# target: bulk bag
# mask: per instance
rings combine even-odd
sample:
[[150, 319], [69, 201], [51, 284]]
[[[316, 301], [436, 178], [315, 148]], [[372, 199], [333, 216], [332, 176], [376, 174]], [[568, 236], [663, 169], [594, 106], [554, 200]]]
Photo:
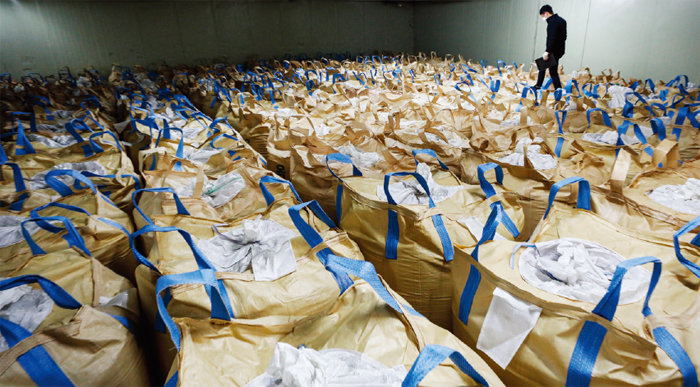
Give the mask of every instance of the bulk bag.
[[[4, 217], [6, 222], [5, 227], [14, 227], [15, 231], [19, 229], [17, 222], [11, 220], [29, 217], [36, 218], [40, 215], [68, 215], [77, 225], [80, 233], [85, 239], [90, 250], [94, 252], [93, 257], [125, 277], [132, 278], [135, 266], [128, 243], [128, 235], [133, 229], [129, 216], [118, 208], [108, 197], [98, 191], [91, 181], [78, 172], [69, 170], [55, 170], [47, 174], [47, 180], [51, 187], [61, 194], [58, 200], [49, 202], [36, 208], [28, 208], [23, 211], [13, 212]], [[29, 253], [28, 246], [18, 237], [13, 240], [6, 234], [6, 242], [2, 243], [0, 249], [11, 257], [17, 258]], [[53, 242], [60, 239], [58, 234], [59, 230], [47, 223], [39, 223], [43, 231], [37, 237], [52, 251], [63, 248], [60, 244], [55, 246]], [[89, 188], [74, 191], [58, 179], [62, 177], [69, 177]], [[28, 207], [29, 200], [14, 202]]]
[[[136, 270], [136, 279], [143, 308], [150, 322], [155, 322], [155, 285], [159, 276], [204, 268], [216, 271], [223, 291], [234, 301], [232, 315], [238, 318], [250, 318], [271, 315], [283, 316], [289, 320], [296, 320], [316, 313], [329, 305], [341, 289], [348, 286], [349, 279], [326, 269], [325, 257], [332, 252], [347, 255], [356, 259], [363, 259], [358, 247], [342, 232], [335, 230], [335, 226], [315, 202], [296, 204], [276, 200], [263, 215], [253, 215], [225, 226], [215, 221], [182, 215], [154, 218], [169, 226], [150, 224], [130, 235], [130, 240], [134, 254], [140, 264]], [[170, 309], [175, 315], [195, 317], [209, 314], [208, 306], [201, 299], [207, 296], [197, 288], [182, 287], [173, 290]], [[135, 241], [138, 236], [154, 233], [148, 258], [136, 249]], [[171, 344], [158, 335], [162, 366], [169, 366]]]
[[[58, 202], [52, 202], [32, 210], [29, 215], [33, 219], [41, 218], [40, 214], [44, 216], [64, 216], [69, 219], [82, 238], [87, 248], [93, 257], [118, 274], [133, 281], [136, 263], [131, 252], [128, 239], [129, 234], [134, 231], [127, 214], [122, 213], [123, 217], [119, 218], [105, 218], [91, 213], [85, 208]], [[43, 231], [33, 236], [36, 241], [45, 245], [48, 251], [54, 251], [61, 248], [60, 228], [56, 228], [45, 222], [36, 222]], [[28, 252], [14, 249], [11, 255], [18, 256]]]
[[[667, 381], [679, 381], [680, 373], [667, 356], [661, 355], [647, 328], [651, 319], [643, 319], [639, 314], [644, 287], [651, 283], [650, 291], [660, 282], [650, 306], [649, 292], [643, 306], [655, 309], [661, 318], [685, 311], [697, 296], [700, 283], [687, 264], [675, 258], [671, 243], [621, 229], [616, 224], [609, 224], [586, 210], [567, 210], [566, 206], [552, 202], [560, 186], [580, 181], [578, 206], [585, 209], [588, 204], [586, 182], [580, 178], [558, 183], [553, 188], [547, 213], [528, 243], [517, 243], [503, 240], [487, 242], [503, 216], [500, 206], [495, 207], [484, 231], [484, 236], [472, 253], [458, 248], [453, 269], [454, 293], [453, 313], [455, 334], [469, 344], [477, 346], [505, 381], [512, 384], [562, 384], [575, 361], [566, 368], [577, 339], [572, 330], [578, 331], [585, 320], [592, 319], [603, 324], [606, 330], [616, 336], [609, 350], [603, 350], [598, 361], [605, 359], [601, 369], [592, 376], [599, 383], [646, 383], [650, 374], [655, 375], [653, 380], [667, 380], [669, 373], [677, 374]], [[664, 259], [652, 258], [659, 265], [664, 262], [665, 271], [655, 269], [653, 274], [639, 268], [631, 269], [623, 286], [614, 290], [614, 279], [621, 267], [632, 261], [627, 258], [640, 251], [664, 254]], [[620, 302], [614, 320], [612, 315], [591, 316], [591, 309], [595, 314], [608, 297]], [[681, 243], [679, 253], [696, 260], [700, 251], [696, 246]], [[620, 368], [629, 363], [646, 368], [645, 379]], [[499, 316], [509, 315], [507, 322]], [[619, 367], [620, 372], [608, 371]], [[606, 336], [606, 343], [614, 338]], [[612, 290], [618, 295], [609, 296]]]
[[[652, 146], [648, 144], [648, 138], [654, 134], [650, 128], [646, 133], [638, 124], [626, 120], [616, 128], [613, 125], [611, 119], [605, 111], [598, 108], [587, 110], [586, 115], [590, 127], [592, 113], [600, 112], [604, 121], [610, 130], [600, 133], [587, 131], [583, 134], [573, 133], [564, 133], [563, 126], [568, 115], [567, 111], [556, 111], [557, 123], [559, 127], [558, 134], [547, 136], [546, 141], [549, 147], [553, 148], [564, 170], [559, 174], [564, 178], [572, 176], [580, 176], [585, 178], [594, 185], [599, 186], [607, 183], [610, 178], [618, 153], [622, 150], [629, 152], [630, 158], [627, 173], [625, 180], [629, 180], [644, 169], [651, 162]], [[586, 169], [587, 164], [591, 166]]]
[[[428, 165], [416, 161], [418, 172], [399, 172], [387, 174], [383, 181], [366, 177], [358, 176], [339, 179], [337, 195], [340, 225], [359, 246], [367, 260], [373, 263], [392, 288], [408, 300], [416, 309], [441, 327], [449, 328], [451, 324], [450, 309], [451, 298], [450, 263], [455, 245], [475, 245], [489, 212], [490, 201], [503, 201], [513, 215], [512, 221], [503, 235], [517, 236], [525, 223], [523, 210], [517, 196], [512, 194], [497, 194], [491, 184], [484, 180], [484, 186], [490, 188], [488, 195], [483, 193], [480, 187], [463, 184], [440, 162], [442, 170], [433, 173]], [[351, 160], [336, 154], [329, 156], [328, 161], [338, 161], [353, 165]], [[415, 156], [424, 153], [437, 158], [431, 150], [414, 151]], [[412, 178], [392, 183], [393, 178], [405, 176]], [[402, 198], [407, 204], [398, 204], [396, 200]], [[439, 202], [435, 202], [435, 193], [441, 196]]]
[[[129, 197], [133, 190], [142, 188], [140, 178], [132, 171], [118, 171], [114, 174], [108, 175], [101, 175], [88, 170], [92, 168], [89, 164], [87, 169], [82, 169], [80, 163], [72, 163], [60, 164], [49, 170], [41, 172], [30, 179], [25, 179], [21, 168], [17, 163], [5, 162], [0, 165], [9, 167], [11, 172], [3, 168], [2, 176], [3, 181], [0, 185], [0, 206], [12, 211], [29, 210], [66, 196], [67, 190], [56, 191], [55, 185], [46, 177], [51, 174], [59, 179], [64, 185], [73, 183], [74, 188], [78, 190], [93, 186], [97, 187], [115, 204], [124, 211], [131, 211]], [[67, 174], [66, 169], [78, 172], [91, 181], [89, 185], [76, 181], [75, 177]]]
[[[677, 154], [673, 155], [673, 149], [671, 149], [663, 164], [664, 168], [658, 168], [646, 171], [636, 176], [628, 186], [617, 185], [615, 189], [631, 200], [641, 205], [666, 214], [675, 218], [688, 222], [700, 214], [700, 159], [685, 162], [680, 168], [674, 169], [678, 164]], [[673, 143], [665, 143], [672, 147]]]
[[[159, 312], [164, 320], [178, 351], [177, 358], [172, 367], [167, 385], [185, 385], [207, 383], [234, 385], [245, 385], [265, 372], [278, 342], [286, 343], [294, 347], [302, 346], [316, 350], [335, 349], [356, 351], [388, 367], [411, 368], [403, 385], [417, 385], [423, 377], [425, 385], [502, 385], [496, 376], [475, 353], [446, 331], [434, 325], [422, 316], [416, 315], [404, 301], [383, 285], [370, 264], [329, 255], [329, 264], [359, 279], [339, 296], [334, 304], [323, 313], [302, 321], [290, 322], [278, 316], [248, 320], [232, 318], [226, 314], [226, 302], [217, 291], [214, 273], [204, 270], [161, 277], [157, 286]], [[173, 318], [168, 315], [163, 298], [164, 291], [173, 286], [182, 286], [200, 284], [209, 290], [212, 307], [211, 319]], [[455, 363], [444, 361], [448, 355]], [[225, 351], [226, 356], [219, 356], [220, 351]]]
[[[226, 222], [264, 211], [271, 202], [278, 198], [294, 198], [301, 202], [296, 191], [290, 182], [276, 177], [266, 169], [250, 165], [243, 160], [238, 160], [231, 165], [226, 173], [214, 179], [208, 179], [200, 169], [195, 172], [177, 171], [173, 168], [143, 172], [148, 188], [173, 188], [187, 208], [197, 213]], [[174, 200], [158, 194], [142, 195], [138, 203], [140, 208], [149, 216], [160, 214], [171, 214], [176, 212]], [[143, 218], [135, 212], [134, 217], [138, 228], [144, 225]]]
[[[326, 163], [327, 155], [338, 152], [351, 158], [355, 164], [360, 166], [366, 175], [379, 176], [392, 171], [407, 170], [402, 168], [400, 156], [405, 156], [404, 152], [393, 149], [388, 148], [377, 139], [372, 136], [351, 134], [337, 138], [323, 139], [316, 133], [304, 138], [303, 143], [291, 146], [290, 163], [290, 180], [298, 190], [302, 198], [314, 199], [318, 201], [324, 209], [334, 217], [336, 213], [335, 202], [332, 191], [335, 180], [333, 174], [329, 173]], [[406, 167], [410, 168], [406, 162]]]
[[[677, 259], [673, 238], [662, 235], [647, 234], [624, 228], [590, 211], [590, 194], [588, 182], [581, 178], [568, 178], [554, 185], [550, 193], [549, 207], [528, 242], [534, 244], [539, 248], [541, 243], [552, 243], [567, 239], [581, 239], [583, 244], [592, 244], [594, 247], [587, 247], [588, 254], [597, 257], [599, 253], [615, 256], [617, 260], [627, 259], [645, 254], [652, 254], [663, 262], [664, 268], [660, 278], [660, 286], [650, 304], [659, 314], [675, 315], [686, 310], [692, 301], [695, 293], [700, 289], [700, 281], [683, 261]], [[561, 188], [573, 184], [578, 184], [577, 208], [553, 201]], [[691, 261], [700, 261], [700, 248], [692, 243], [681, 242], [678, 252]], [[629, 311], [624, 306], [618, 310], [618, 316], [622, 321]], [[632, 323], [624, 323], [629, 329], [642, 328]], [[636, 321], [636, 309], [630, 312], [632, 321]], [[587, 292], [594, 292], [591, 284]]]
[[[455, 290], [453, 308], [455, 334], [470, 346], [475, 347], [506, 384], [523, 385], [654, 384], [697, 385], [697, 372], [689, 357], [689, 348], [684, 349], [665, 327], [656, 324], [649, 303], [661, 275], [661, 260], [653, 257], [613, 260], [612, 276], [602, 282], [608, 283], [604, 293], [593, 295], [582, 288], [586, 301], [572, 298], [575, 291], [564, 296], [560, 288], [557, 294], [541, 285], [558, 282], [542, 274], [540, 287], [522, 278], [523, 254], [518, 260], [515, 255], [524, 244], [506, 241], [489, 241], [502, 215], [502, 209], [496, 207], [484, 231], [484, 237], [471, 254], [460, 249], [456, 251], [453, 272]], [[542, 244], [525, 244], [531, 250], [543, 248]], [[653, 262], [653, 272], [638, 267]], [[623, 282], [623, 277], [636, 277], [632, 284], [628, 278]]]
[[[67, 289], [82, 303], [98, 305], [106, 299], [120, 298], [127, 302], [122, 303], [123, 309], [128, 309], [134, 316], [138, 317], [138, 304], [136, 298], [135, 290], [129, 281], [110, 270], [92, 257], [82, 238], [69, 219], [59, 216], [23, 220], [21, 224], [21, 231], [30, 247], [32, 253], [20, 257], [4, 258], [0, 276], [5, 277], [33, 274], [41, 275], [53, 281], [59, 282]], [[62, 224], [66, 232], [63, 237], [70, 247], [48, 252], [38, 245], [31, 233], [31, 224], [45, 222], [49, 224]]]
[[[133, 165], [124, 152], [121, 144], [114, 133], [106, 131], [91, 134], [85, 146], [77, 147], [81, 144], [75, 144], [76, 149], [69, 147], [54, 151], [42, 151], [34, 150], [30, 144], [25, 144], [20, 148], [16, 148], [13, 157], [11, 152], [12, 162], [19, 165], [25, 178], [31, 181], [36, 175], [51, 169], [77, 169], [86, 170], [99, 175], [109, 175], [121, 173], [133, 173]], [[4, 152], [0, 157], [3, 162], [7, 161], [7, 157]], [[42, 178], [38, 178], [40, 183]]]
[[[146, 366], [146, 360], [132, 332], [133, 327], [123, 315], [113, 314], [112, 310], [79, 301], [63, 288], [76, 281], [65, 277], [52, 281], [40, 275], [21, 275], [0, 281], [0, 294], [18, 298], [16, 302], [5, 306], [7, 312], [0, 319], [0, 334], [9, 347], [0, 353], [0, 383], [7, 385], [29, 385], [34, 384], [42, 386], [59, 385], [148, 385], [149, 381]], [[18, 319], [29, 318], [34, 320], [35, 329], [28, 329]], [[32, 287], [31, 284], [38, 284], [40, 288]], [[78, 279], [83, 283], [90, 281]], [[20, 306], [12, 311], [14, 305]], [[17, 316], [8, 318], [8, 314]], [[37, 325], [39, 319], [44, 320]]]

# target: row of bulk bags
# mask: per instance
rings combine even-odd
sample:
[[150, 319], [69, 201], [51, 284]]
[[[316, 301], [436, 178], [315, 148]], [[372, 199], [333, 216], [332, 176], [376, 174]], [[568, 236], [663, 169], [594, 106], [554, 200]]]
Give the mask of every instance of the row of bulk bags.
[[[56, 137], [67, 137], [72, 143], [55, 142], [49, 147], [34, 146], [39, 142], [31, 140], [32, 133], [26, 134], [21, 120], [17, 120], [16, 134], [3, 142], [3, 149], [0, 158], [3, 162], [12, 161], [20, 171], [13, 171], [15, 175], [21, 174], [25, 188], [29, 189], [34, 197], [29, 198], [30, 203], [35, 202], [40, 205], [52, 200], [53, 191], [45, 184], [45, 176], [51, 169], [72, 169], [80, 171], [101, 187], [120, 208], [128, 210], [130, 191], [139, 186], [140, 182], [134, 171], [133, 165], [124, 152], [122, 145], [114, 133], [101, 127], [96, 131], [86, 123], [86, 117], [73, 119], [62, 126], [57, 126], [47, 132]], [[13, 180], [5, 172], [4, 176], [8, 181], [19, 181], [19, 176], [13, 176]], [[23, 187], [15, 187], [19, 190]], [[97, 121], [90, 124], [94, 125]]]
[[[357, 246], [344, 232], [340, 232], [316, 202], [300, 203], [300, 199], [291, 183], [260, 171], [242, 161], [238, 171], [249, 174], [245, 186], [229, 201], [234, 207], [245, 206], [247, 213], [223, 214], [215, 212], [201, 198], [202, 180], [211, 176], [200, 167], [178, 157], [174, 146], [159, 156], [154, 169], [142, 171], [148, 188], [134, 192], [134, 218], [139, 229], [129, 236], [136, 258], [141, 264], [136, 270], [137, 284], [147, 318], [161, 329], [163, 323], [154, 315], [156, 282], [191, 270], [212, 271], [217, 290], [230, 306], [226, 312], [235, 322], [262, 319], [283, 321], [285, 325], [301, 322], [333, 308], [334, 302], [352, 283], [345, 273], [328, 265], [329, 256], [340, 255], [361, 260], [362, 255]], [[162, 306], [175, 316], [195, 320], [203, 319], [213, 311], [207, 304], [208, 293], [186, 285], [177, 285], [168, 292]], [[165, 336], [158, 334], [156, 339], [161, 367], [172, 362], [172, 345], [164, 342]], [[289, 254], [297, 264], [283, 267], [271, 277], [265, 277], [265, 266], [280, 260]], [[449, 332], [443, 331], [424, 320], [443, 340], [458, 342]], [[248, 264], [234, 261], [245, 256], [258, 262]], [[272, 241], [277, 233], [282, 240]], [[181, 170], [174, 170], [178, 162]], [[286, 244], [290, 251], [283, 251]], [[264, 360], [258, 367], [266, 365]]]
[[[333, 252], [362, 260], [362, 255], [354, 243], [342, 232], [334, 230], [335, 226], [315, 202], [296, 204], [288, 199], [279, 199], [263, 212], [222, 224], [215, 220], [184, 214], [154, 216], [148, 224], [131, 235], [135, 258], [142, 264], [136, 269], [136, 279], [143, 307], [150, 321], [155, 322], [155, 284], [160, 275], [186, 272], [197, 268], [215, 270], [223, 288], [227, 290], [228, 296], [233, 302], [232, 314], [238, 318], [277, 315], [290, 319], [294, 316], [304, 317], [327, 305], [326, 299], [337, 290], [333, 274], [326, 270], [324, 263], [326, 255]], [[171, 310], [179, 316], [198, 317], [208, 313], [201, 300], [206, 295], [185, 287], [177, 292], [173, 291]], [[135, 248], [134, 241], [138, 236], [152, 234], [147, 258]], [[170, 345], [166, 340], [166, 349], [160, 348], [161, 360], [167, 363], [172, 359], [168, 357]], [[185, 208], [175, 195], [179, 208]]]
[[[453, 310], [455, 334], [480, 352], [507, 384], [531, 384], [627, 383], [634, 384], [672, 383], [690, 385], [697, 381], [697, 356], [694, 346], [700, 332], [693, 326], [672, 324], [673, 336], [663, 325], [664, 321], [671, 320], [697, 309], [700, 280], [697, 263], [700, 259], [700, 248], [690, 243], [664, 239], [622, 228], [590, 212], [589, 183], [581, 178], [570, 178], [554, 185], [545, 215], [528, 243], [494, 239], [496, 228], [504, 219], [502, 206], [494, 207], [478, 245], [471, 251], [457, 248], [453, 270], [454, 295]], [[579, 182], [578, 210], [553, 201], [562, 186]], [[636, 266], [653, 263], [653, 272]], [[641, 374], [629, 368], [630, 363], [643, 370]]]
[[[145, 356], [136, 340], [138, 323], [140, 315], [136, 290], [130, 282], [104, 266], [92, 256], [79, 232], [68, 218], [60, 216], [34, 217], [21, 222], [20, 227], [29, 251], [16, 251], [11, 262], [6, 261], [1, 275], [6, 278], [0, 284], [3, 306], [0, 318], [0, 330], [5, 346], [0, 355], [3, 365], [0, 377], [4, 384], [35, 384], [42, 385], [120, 382], [126, 384], [143, 385], [149, 383]], [[57, 229], [63, 236], [68, 245], [47, 239], [34, 238], [41, 230], [29, 226], [34, 223]], [[99, 354], [95, 354], [94, 348], [100, 348]], [[46, 243], [51, 249], [42, 248]], [[56, 227], [55, 222], [64, 227]], [[39, 288], [30, 284], [39, 284]]]
[[[159, 311], [178, 350], [177, 359], [173, 363], [167, 385], [183, 385], [207, 383], [241, 385], [272, 385], [279, 381], [292, 385], [323, 385], [337, 381], [364, 384], [378, 383], [416, 385], [422, 381], [427, 385], [503, 385], [498, 378], [475, 353], [458, 340], [410, 309], [399, 296], [384, 287], [369, 263], [329, 255], [330, 266], [355, 278], [354, 283], [333, 301], [324, 312], [299, 321], [290, 321], [279, 316], [268, 316], [255, 319], [237, 319], [227, 314], [226, 301], [218, 291], [214, 273], [205, 270], [161, 277], [157, 286]], [[212, 307], [211, 319], [173, 318], [168, 315], [162, 295], [170, 286], [203, 285], [210, 291]], [[293, 353], [296, 346], [302, 351], [317, 350], [326, 363], [311, 365], [302, 355]], [[444, 360], [449, 356], [454, 362], [445, 364]], [[333, 360], [355, 358], [353, 362]], [[319, 368], [327, 370], [324, 374], [319, 374]], [[333, 380], [336, 375], [347, 379]], [[213, 358], [217, 361], [200, 361]]]
[[1, 247], [3, 257], [0, 328], [3, 345], [0, 378], [3, 384], [63, 385], [93, 383], [117, 383], [142, 385], [150, 383], [144, 351], [137, 341], [140, 313], [137, 291], [127, 278], [133, 278], [134, 262], [129, 248], [128, 235], [133, 229], [129, 215], [130, 193], [141, 184], [131, 164], [101, 109], [84, 108], [80, 110], [50, 110], [47, 104], [45, 113], [16, 113], [11, 134], [3, 140], [0, 220], [3, 232]]

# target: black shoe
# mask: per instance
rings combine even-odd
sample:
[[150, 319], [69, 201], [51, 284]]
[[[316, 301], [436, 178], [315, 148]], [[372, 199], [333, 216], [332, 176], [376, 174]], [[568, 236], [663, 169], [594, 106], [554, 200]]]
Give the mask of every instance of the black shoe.
[[541, 86], [539, 86], [536, 85], [531, 87], [533, 90], [537, 90], [536, 91], [541, 89]]

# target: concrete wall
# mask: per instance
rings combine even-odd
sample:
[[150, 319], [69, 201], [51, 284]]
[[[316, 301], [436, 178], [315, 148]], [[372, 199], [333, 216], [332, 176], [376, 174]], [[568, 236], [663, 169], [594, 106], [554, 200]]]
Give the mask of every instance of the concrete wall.
[[647, 77], [668, 80], [680, 73], [688, 74], [693, 82], [700, 81], [700, 0], [470, 0], [458, 2], [406, 2], [402, 4], [364, 0], [192, 0], [188, 1], [30, 0], [0, 0], [0, 72], [11, 72], [17, 75], [31, 71], [52, 73], [65, 64], [76, 70], [90, 64], [106, 71], [112, 63], [149, 65], [165, 61], [170, 64], [195, 63], [225, 56], [232, 62], [242, 62], [254, 55], [262, 57], [280, 57], [285, 54], [332, 52], [417, 51], [462, 54], [467, 58], [484, 59], [495, 65], [496, 60], [531, 62], [544, 51], [546, 25], [536, 12], [547, 1], [568, 23], [567, 53], [562, 61], [566, 72], [586, 67], [597, 73], [609, 67], [621, 71], [624, 77]]
[[235, 63], [244, 61], [255, 54], [263, 58], [303, 53], [310, 54], [337, 52], [413, 51], [413, 6], [362, 1], [283, 0], [173, 1], [112, 1], [98, 0], [82, 1], [0, 0], [0, 71], [19, 75], [32, 71], [49, 74], [66, 65], [78, 70], [89, 64], [106, 71], [114, 63], [129, 65], [137, 64], [148, 65], [165, 61], [170, 64], [192, 64], [224, 56]]
[[435, 50], [441, 53], [460, 53], [467, 58], [486, 59], [493, 65], [499, 59], [507, 62], [530, 63], [545, 50], [546, 23], [539, 18], [538, 11], [543, 4], [551, 4], [555, 12], [567, 20], [568, 27], [567, 52], [562, 61], [566, 73], [588, 66], [595, 74], [607, 68], [621, 71], [624, 77], [650, 77], [667, 81], [679, 74], [687, 74], [695, 83], [700, 81], [700, 1], [694, 0], [473, 0], [438, 4], [418, 3], [415, 7], [415, 49], [423, 51]]

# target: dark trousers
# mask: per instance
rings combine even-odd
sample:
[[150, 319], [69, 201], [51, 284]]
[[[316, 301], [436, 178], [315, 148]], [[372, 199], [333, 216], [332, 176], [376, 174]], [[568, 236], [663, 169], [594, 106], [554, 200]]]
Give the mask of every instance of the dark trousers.
[[537, 88], [541, 88], [545, 77], [545, 71], [548, 70], [550, 75], [552, 79], [555, 90], [561, 88], [561, 82], [558, 73], [558, 64], [560, 57], [555, 57], [557, 61], [555, 65], [550, 67], [547, 69], [539, 71], [538, 78], [537, 82], [535, 86]]

